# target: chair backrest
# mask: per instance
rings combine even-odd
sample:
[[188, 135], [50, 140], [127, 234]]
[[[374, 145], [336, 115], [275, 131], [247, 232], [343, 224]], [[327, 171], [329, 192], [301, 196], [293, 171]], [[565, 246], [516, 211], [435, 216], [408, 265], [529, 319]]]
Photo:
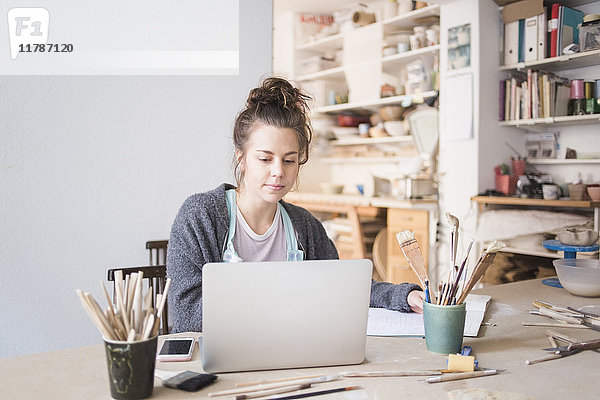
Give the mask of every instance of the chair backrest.
[[156, 241], [146, 241], [146, 247], [149, 251], [149, 265], [153, 266], [158, 265], [166, 265], [167, 249], [168, 244], [168, 240], [160, 240]]
[[[129, 275], [132, 273], [142, 271], [144, 280], [147, 280], [149, 289], [152, 293], [152, 305], [155, 309], [157, 306], [156, 301], [157, 295], [163, 293], [166, 282], [166, 265], [149, 265], [151, 266], [130, 267], [109, 269], [107, 275], [107, 280], [113, 283], [113, 302], [116, 302], [116, 298], [114, 285], [115, 275], [115, 271], [122, 271], [124, 277]], [[168, 323], [168, 307], [165, 306], [162, 313], [159, 334], [169, 334]]]

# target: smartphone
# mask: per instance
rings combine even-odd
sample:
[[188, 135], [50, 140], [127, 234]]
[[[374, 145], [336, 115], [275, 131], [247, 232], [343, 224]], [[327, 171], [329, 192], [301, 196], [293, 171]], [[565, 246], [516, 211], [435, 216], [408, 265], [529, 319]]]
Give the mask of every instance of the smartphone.
[[176, 338], [169, 338], [165, 339], [156, 357], [158, 361], [190, 361], [194, 350], [195, 339], [188, 337], [178, 337]]

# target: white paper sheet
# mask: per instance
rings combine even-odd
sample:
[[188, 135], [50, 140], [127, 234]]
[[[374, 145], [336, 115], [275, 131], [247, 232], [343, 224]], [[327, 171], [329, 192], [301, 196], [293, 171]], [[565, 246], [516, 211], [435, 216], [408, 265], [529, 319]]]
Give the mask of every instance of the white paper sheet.
[[471, 139], [473, 136], [473, 100], [472, 77], [471, 73], [449, 76], [441, 80], [440, 123], [440, 141], [446, 142]]
[[[370, 308], [368, 318], [367, 335], [372, 336], [413, 336], [424, 337], [423, 319], [422, 314], [412, 313], [404, 313], [378, 308]], [[467, 309], [464, 333], [464, 336], [475, 337], [478, 335], [479, 328], [484, 317], [487, 306], [491, 297], [486, 295], [482, 295], [468, 294], [466, 302], [466, 309]]]

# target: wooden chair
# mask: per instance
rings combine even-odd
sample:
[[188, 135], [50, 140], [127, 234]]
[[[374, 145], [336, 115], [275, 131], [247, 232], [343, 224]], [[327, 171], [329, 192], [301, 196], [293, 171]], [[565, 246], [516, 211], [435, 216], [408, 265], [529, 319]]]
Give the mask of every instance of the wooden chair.
[[[148, 282], [148, 290], [151, 290], [152, 294], [152, 307], [157, 307], [156, 300], [158, 294], [163, 293], [166, 282], [166, 265], [152, 265], [148, 266], [133, 267], [109, 269], [107, 275], [107, 279], [109, 282], [113, 282], [113, 303], [116, 298], [114, 287], [115, 271], [123, 271], [123, 277], [142, 270], [144, 279]], [[159, 330], [159, 334], [169, 334], [168, 323], [168, 307], [165, 306], [162, 313], [161, 320], [161, 326]]]
[[157, 241], [146, 241], [146, 247], [149, 251], [149, 265], [153, 266], [158, 265], [166, 265], [167, 249], [168, 244], [168, 240], [161, 240]]

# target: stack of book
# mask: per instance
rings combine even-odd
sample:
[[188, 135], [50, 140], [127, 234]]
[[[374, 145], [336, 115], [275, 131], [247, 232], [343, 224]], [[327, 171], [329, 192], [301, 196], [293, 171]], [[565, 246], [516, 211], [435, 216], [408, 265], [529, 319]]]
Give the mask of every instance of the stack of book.
[[570, 95], [570, 86], [568, 80], [548, 72], [538, 71], [527, 69], [525, 74], [515, 73], [511, 74], [508, 79], [500, 80], [499, 91], [500, 95], [499, 110], [499, 121], [545, 118], [567, 115]]
[[[505, 19], [504, 32], [504, 65], [512, 65], [522, 62], [541, 60], [547, 58], [561, 56], [565, 48], [570, 45], [579, 43], [579, 28], [583, 21], [584, 13], [566, 6], [555, 3], [550, 7], [543, 7], [543, 12], [535, 15], [530, 15], [541, 10], [541, 3], [537, 8], [535, 0], [528, 0], [510, 4], [505, 9], [511, 6], [513, 10], [509, 9], [504, 11], [503, 15]], [[580, 50], [572, 49], [573, 53]]]

